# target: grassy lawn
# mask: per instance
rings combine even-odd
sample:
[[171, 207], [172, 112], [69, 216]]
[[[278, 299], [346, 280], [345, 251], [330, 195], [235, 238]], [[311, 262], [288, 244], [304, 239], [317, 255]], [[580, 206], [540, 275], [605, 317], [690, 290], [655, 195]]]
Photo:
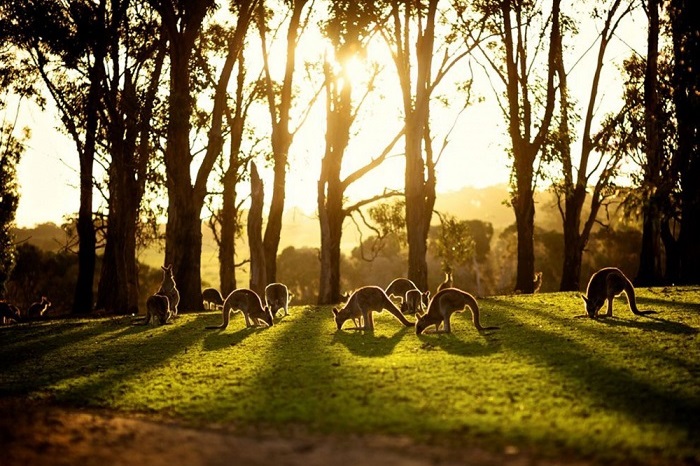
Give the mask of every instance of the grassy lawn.
[[596, 321], [572, 318], [584, 310], [579, 294], [563, 293], [481, 299], [482, 324], [502, 327], [479, 335], [466, 312], [453, 315], [453, 335], [416, 335], [385, 312], [375, 317], [376, 330], [371, 334], [349, 329], [337, 331], [329, 307], [294, 307], [270, 329], [245, 329], [242, 315], [235, 314], [227, 330], [203, 330], [206, 325], [220, 324], [221, 313], [184, 314], [172, 325], [156, 327], [130, 326], [130, 318], [74, 319], [0, 327], [0, 396], [52, 397], [63, 403], [176, 416], [191, 424], [230, 423], [241, 426], [304, 426], [313, 431], [408, 435], [420, 441], [450, 445], [477, 445], [499, 451], [510, 445], [547, 457], [572, 457], [604, 461], [634, 460], [644, 462], [700, 462], [700, 288], [638, 289], [639, 308], [659, 313], [637, 318], [627, 309], [624, 297], [615, 301], [615, 317]]

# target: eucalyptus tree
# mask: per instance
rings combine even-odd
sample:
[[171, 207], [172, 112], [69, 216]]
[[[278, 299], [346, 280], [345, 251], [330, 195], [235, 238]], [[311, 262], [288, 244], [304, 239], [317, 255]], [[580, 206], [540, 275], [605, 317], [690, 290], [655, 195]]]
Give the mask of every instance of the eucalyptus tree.
[[56, 105], [65, 132], [69, 134], [75, 145], [79, 157], [80, 201], [77, 224], [79, 239], [79, 266], [72, 310], [76, 313], [89, 312], [93, 306], [93, 286], [96, 257], [96, 237], [93, 221], [93, 168], [98, 149], [100, 111], [102, 107], [103, 84], [106, 77], [104, 63], [111, 45], [113, 31], [108, 29], [110, 11], [109, 0], [64, 2], [57, 0], [38, 1], [32, 0], [12, 0], [1, 3], [2, 12], [9, 35], [8, 39], [28, 56], [25, 64], [39, 73], [45, 87]]
[[310, 12], [312, 8], [305, 8], [309, 3], [313, 6], [314, 1], [304, 0], [281, 0], [274, 4], [276, 6], [280, 4], [287, 9], [289, 19], [286, 23], [286, 51], [283, 77], [279, 83], [273, 78], [269, 46], [270, 24], [274, 9], [272, 1], [260, 0], [255, 19], [257, 28], [259, 32], [264, 70], [263, 76], [271, 126], [271, 148], [274, 174], [271, 199], [263, 241], [265, 274], [264, 281], [269, 283], [276, 281], [276, 261], [280, 238], [285, 201], [286, 178], [289, 152], [296, 130], [290, 130], [291, 113], [294, 97], [293, 89], [297, 58], [297, 47], [300, 35], [308, 24], [308, 15], [304, 16], [304, 11]]
[[146, 3], [127, 0], [111, 0], [107, 26], [112, 42], [104, 61], [105, 80], [102, 86], [101, 136], [100, 143], [109, 161], [107, 167], [107, 205], [108, 209], [102, 265], [97, 290], [96, 308], [112, 313], [123, 314], [138, 313], [139, 291], [137, 257], [137, 240], [140, 221], [140, 211], [148, 177], [147, 173], [159, 132], [156, 127], [163, 117], [159, 104], [166, 48], [157, 15]]
[[560, 0], [552, 0], [549, 14], [544, 11], [541, 1], [498, 1], [481, 0], [473, 3], [474, 8], [487, 21], [489, 31], [495, 39], [480, 47], [484, 58], [504, 89], [503, 95], [497, 90], [496, 95], [507, 122], [512, 164], [510, 203], [515, 213], [517, 236], [517, 269], [515, 289], [525, 293], [532, 293], [535, 261], [534, 250], [534, 220], [535, 212], [534, 193], [540, 176], [538, 158], [548, 136], [555, 105], [555, 64], [561, 31], [560, 22]]
[[[403, 117], [405, 124], [405, 161], [404, 187], [406, 214], [406, 230], [408, 246], [408, 276], [421, 290], [427, 290], [428, 271], [426, 258], [428, 234], [436, 197], [436, 165], [439, 155], [434, 154], [430, 122], [431, 100], [437, 87], [456, 63], [469, 54], [472, 47], [454, 47], [454, 35], [447, 31], [436, 46], [436, 28], [438, 17], [447, 14], [438, 8], [439, 0], [409, 2], [398, 0], [388, 0], [382, 3], [387, 11], [381, 32], [390, 49], [401, 89]], [[436, 56], [441, 58], [434, 62]]]
[[674, 70], [673, 74], [674, 100], [678, 125], [678, 149], [679, 153], [678, 168], [680, 175], [681, 199], [681, 224], [679, 236], [679, 248], [680, 260], [679, 281], [683, 283], [700, 283], [700, 241], [700, 186], [697, 181], [700, 177], [700, 72], [700, 24], [697, 20], [700, 9], [700, 3], [692, 0], [671, 0], [669, 6], [674, 52]]
[[[397, 193], [385, 190], [350, 204], [347, 200], [346, 190], [353, 184], [383, 163], [403, 134], [403, 129], [399, 130], [393, 139], [382, 152], [365, 164], [343, 177], [341, 175], [344, 157], [351, 141], [352, 126], [356, 121], [362, 105], [374, 88], [374, 81], [382, 69], [376, 63], [368, 65], [365, 82], [355, 82], [349, 70], [353, 63], [361, 63], [366, 56], [366, 47], [373, 34], [377, 11], [374, 2], [339, 1], [331, 4], [328, 17], [323, 27], [325, 35], [331, 42], [334, 56], [324, 56], [324, 87], [326, 91], [326, 120], [325, 149], [317, 189], [317, 202], [321, 236], [320, 260], [321, 264], [318, 304], [338, 303], [341, 299], [340, 280], [340, 248], [343, 224], [346, 218], [366, 205]], [[353, 88], [359, 85], [364, 86], [359, 97], [353, 96]]]
[[236, 14], [236, 29], [226, 44], [227, 50], [226, 58], [221, 67], [214, 92], [213, 103], [209, 115], [207, 140], [203, 155], [192, 180], [195, 155], [191, 142], [193, 113], [197, 102], [193, 91], [194, 71], [194, 51], [197, 41], [201, 40], [205, 19], [216, 7], [214, 0], [187, 2], [164, 0], [148, 0], [159, 14], [168, 39], [168, 53], [170, 68], [170, 85], [168, 101], [169, 113], [165, 154], [165, 164], [168, 193], [168, 220], [166, 228], [165, 262], [173, 265], [177, 285], [181, 295], [181, 308], [191, 310], [202, 310], [201, 289], [201, 251], [202, 247], [201, 214], [207, 192], [207, 181], [217, 158], [221, 154], [223, 142], [222, 123], [226, 106], [228, 83], [242, 47], [257, 1], [250, 0], [231, 3], [232, 12]]
[[[574, 118], [570, 113], [574, 105], [571, 99], [568, 83], [569, 71], [566, 66], [564, 57], [563, 34], [552, 34], [550, 40], [559, 42], [553, 46], [555, 51], [553, 66], [558, 80], [559, 106], [558, 123], [543, 151], [552, 154], [556, 165], [560, 164], [562, 177], [554, 179], [553, 188], [558, 200], [557, 205], [562, 218], [564, 238], [564, 254], [560, 287], [561, 291], [579, 291], [582, 257], [592, 229], [597, 221], [600, 210], [614, 190], [612, 184], [626, 152], [628, 138], [614, 141], [609, 135], [623, 124], [629, 110], [624, 104], [617, 114], [604, 119], [599, 130], [594, 134], [595, 114], [600, 102], [599, 94], [608, 45], [614, 39], [621, 22], [640, 4], [637, 0], [613, 0], [606, 2], [598, 2], [591, 15], [592, 21], [601, 20], [597, 39], [598, 47], [590, 86], [587, 96], [588, 100], [582, 122], [580, 137], [575, 138]], [[569, 26], [569, 33], [576, 33], [574, 18], [565, 18], [564, 24]], [[581, 140], [577, 156], [573, 156], [575, 139]], [[591, 208], [584, 214], [584, 205], [588, 199]]]

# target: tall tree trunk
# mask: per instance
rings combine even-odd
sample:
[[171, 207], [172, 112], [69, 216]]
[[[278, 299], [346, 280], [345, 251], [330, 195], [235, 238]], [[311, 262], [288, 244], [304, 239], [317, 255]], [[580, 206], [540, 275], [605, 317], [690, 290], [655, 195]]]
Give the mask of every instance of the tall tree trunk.
[[264, 253], [262, 237], [262, 215], [264, 196], [263, 184], [255, 164], [251, 162], [250, 177], [251, 175], [251, 204], [248, 216], [247, 228], [250, 253], [250, 289], [263, 296], [267, 282], [265, 262], [266, 258]]
[[[406, 224], [408, 248], [408, 278], [414, 282], [418, 288], [424, 291], [428, 289], [428, 270], [426, 257], [427, 251], [427, 238], [435, 199], [434, 170], [433, 163], [427, 154], [431, 154], [429, 131], [430, 100], [432, 89], [431, 69], [434, 50], [434, 30], [438, 0], [429, 0], [425, 14], [425, 23], [416, 41], [416, 61], [417, 65], [416, 76], [415, 99], [410, 98], [410, 85], [402, 85], [406, 118], [406, 157], [405, 178]], [[410, 77], [406, 77], [407, 81], [410, 84]]]
[[[263, 240], [265, 257], [266, 277], [270, 282], [276, 281], [276, 262], [280, 239], [285, 201], [286, 178], [288, 155], [292, 140], [292, 136], [289, 130], [290, 116], [292, 97], [293, 78], [295, 70], [297, 41], [300, 29], [302, 11], [308, 0], [292, 0], [292, 12], [287, 33], [287, 47], [285, 73], [279, 97], [279, 106], [276, 102], [277, 98], [269, 71], [268, 61], [269, 57], [265, 48], [263, 55], [265, 62], [268, 98], [272, 124], [272, 146], [274, 165], [273, 191]], [[265, 37], [263, 27], [259, 27], [264, 45]]]
[[561, 281], [560, 282], [560, 291], [577, 291], [580, 289], [582, 257], [584, 247], [583, 240], [580, 234], [580, 220], [581, 210], [585, 197], [585, 190], [576, 188], [571, 195], [568, 195], [565, 201], [565, 214], [563, 226], [564, 242], [564, 256]]
[[[79, 314], [90, 312], [93, 308], [94, 303], [93, 292], [96, 258], [96, 239], [93, 221], [93, 167], [96, 149], [96, 143], [98, 124], [98, 115], [100, 110], [101, 88], [105, 73], [103, 61], [107, 53], [106, 37], [95, 44], [94, 61], [90, 69], [89, 76], [90, 85], [87, 98], [85, 143], [83, 149], [79, 154], [80, 162], [80, 203], [77, 224], [77, 232], [79, 237], [78, 268], [78, 274], [72, 311]], [[105, 1], [100, 1], [97, 16], [105, 19], [106, 6]]]
[[658, 120], [660, 107], [658, 96], [658, 46], [659, 24], [659, 0], [648, 0], [648, 33], [646, 66], [644, 82], [644, 111], [646, 142], [645, 152], [646, 162], [644, 173], [644, 186], [646, 197], [642, 212], [643, 217], [642, 238], [639, 269], [634, 283], [639, 286], [659, 285], [662, 281], [661, 230], [661, 215], [659, 194], [657, 191], [662, 189], [663, 181], [661, 177], [663, 159], [664, 157], [661, 136], [662, 126]]
[[680, 169], [681, 183], [681, 227], [679, 235], [680, 264], [679, 282], [686, 284], [700, 284], [700, 240], [700, 185], [698, 181], [700, 177], [700, 72], [700, 24], [697, 20], [700, 10], [700, 2], [688, 0], [671, 0], [670, 11], [674, 49], [674, 100], [678, 125], [678, 152], [682, 161]]
[[[507, 81], [506, 90], [508, 101], [508, 120], [513, 156], [513, 170], [515, 177], [514, 191], [511, 195], [511, 202], [516, 216], [517, 244], [517, 269], [515, 289], [523, 293], [532, 293], [534, 289], [534, 218], [535, 214], [534, 197], [534, 184], [535, 178], [534, 163], [548, 133], [553, 113], [555, 96], [554, 81], [560, 22], [560, 0], [554, 0], [552, 6], [552, 22], [549, 47], [547, 79], [544, 114], [535, 137], [530, 141], [531, 126], [533, 118], [525, 67], [527, 62], [526, 53], [520, 42], [523, 26], [520, 22], [522, 5], [509, 2], [501, 2]], [[515, 8], [517, 23], [514, 28], [510, 18]], [[519, 38], [517, 44], [513, 36], [515, 30]]]

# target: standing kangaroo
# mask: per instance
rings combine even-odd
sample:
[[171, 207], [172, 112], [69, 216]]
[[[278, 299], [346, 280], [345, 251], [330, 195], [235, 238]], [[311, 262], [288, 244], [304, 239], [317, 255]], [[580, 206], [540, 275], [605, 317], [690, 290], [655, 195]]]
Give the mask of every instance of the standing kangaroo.
[[229, 323], [231, 312], [241, 311], [245, 319], [246, 327], [265, 324], [269, 327], [273, 325], [273, 317], [269, 308], [263, 305], [259, 295], [252, 290], [248, 289], [236, 289], [230, 293], [224, 302], [222, 314], [223, 321], [221, 325], [217, 326], [209, 326], [205, 329], [226, 329]]
[[629, 308], [636, 315], [644, 315], [656, 312], [654, 311], [641, 311], [637, 308], [634, 288], [631, 282], [623, 273], [620, 269], [612, 267], [608, 267], [599, 270], [592, 275], [588, 284], [586, 294], [581, 296], [585, 303], [586, 314], [578, 317], [585, 317], [596, 318], [605, 301], [608, 300], [608, 306], [607, 313], [600, 316], [603, 317], [613, 317], [613, 305], [614, 297], [619, 295], [624, 292], [627, 298]]
[[448, 288], [440, 291], [433, 297], [429, 304], [427, 312], [423, 315], [419, 315], [416, 324], [416, 334], [419, 335], [432, 325], [435, 325], [435, 333], [439, 332], [440, 326], [444, 325], [444, 333], [451, 333], [450, 318], [453, 313], [463, 311], [466, 306], [469, 306], [472, 314], [472, 320], [476, 329], [480, 331], [494, 329], [498, 329], [498, 327], [482, 327], [480, 323], [480, 311], [476, 299], [470, 294], [464, 291], [454, 288]]
[[164, 325], [168, 322], [172, 315], [169, 304], [169, 300], [167, 296], [159, 294], [155, 294], [148, 297], [146, 303], [147, 313], [141, 325], [147, 325], [156, 319], [160, 325]]
[[281, 283], [271, 283], [265, 287], [265, 301], [273, 316], [274, 317], [280, 309], [284, 309], [284, 316], [288, 316], [288, 306], [292, 296], [289, 292], [287, 286]]
[[217, 289], [213, 288], [207, 288], [202, 291], [202, 295], [203, 303], [204, 307], [209, 310], [213, 309], [217, 309], [223, 305], [223, 298], [221, 294]]
[[445, 278], [443, 282], [439, 284], [437, 288], [437, 292], [439, 292], [444, 289], [451, 288], [453, 287], [453, 280], [452, 271], [448, 269], [448, 270], [445, 271]]
[[539, 292], [542, 285], [542, 272], [540, 271], [541, 272], [536, 272], [533, 279], [533, 294], [537, 293]]
[[40, 302], [35, 302], [31, 304], [27, 310], [26, 315], [27, 318], [32, 318], [43, 317], [45, 312], [51, 305], [48, 299], [43, 295]]
[[[406, 278], [396, 278], [389, 284], [385, 290], [385, 293], [390, 297], [395, 297], [400, 298], [403, 303], [407, 292], [411, 290], [415, 290], [419, 291], [418, 287], [410, 280]], [[430, 292], [426, 291], [422, 296], [423, 304], [427, 306], [429, 300]]]
[[178, 313], [178, 306], [180, 299], [179, 291], [177, 290], [173, 275], [172, 264], [160, 267], [163, 271], [163, 278], [160, 289], [155, 293], [157, 294], [166, 296], [168, 298], [172, 315], [176, 317]]
[[[372, 312], [382, 312], [383, 309], [387, 309], [392, 315], [407, 327], [415, 325], [407, 320], [400, 310], [389, 298], [383, 289], [377, 286], [366, 286], [356, 290], [350, 297], [347, 302], [345, 307], [340, 309], [333, 308], [337, 328], [341, 329], [345, 321], [349, 319], [355, 320], [356, 326], [361, 329], [368, 330], [374, 330], [374, 322]], [[356, 319], [361, 319], [363, 326], [359, 327]]]

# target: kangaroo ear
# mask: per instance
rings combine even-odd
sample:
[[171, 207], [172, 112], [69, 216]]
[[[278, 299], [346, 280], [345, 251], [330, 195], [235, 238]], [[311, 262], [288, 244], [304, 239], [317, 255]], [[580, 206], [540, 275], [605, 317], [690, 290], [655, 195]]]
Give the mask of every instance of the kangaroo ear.
[[429, 290], [425, 292], [424, 291], [423, 295], [429, 298], [431, 293], [430, 292]]

